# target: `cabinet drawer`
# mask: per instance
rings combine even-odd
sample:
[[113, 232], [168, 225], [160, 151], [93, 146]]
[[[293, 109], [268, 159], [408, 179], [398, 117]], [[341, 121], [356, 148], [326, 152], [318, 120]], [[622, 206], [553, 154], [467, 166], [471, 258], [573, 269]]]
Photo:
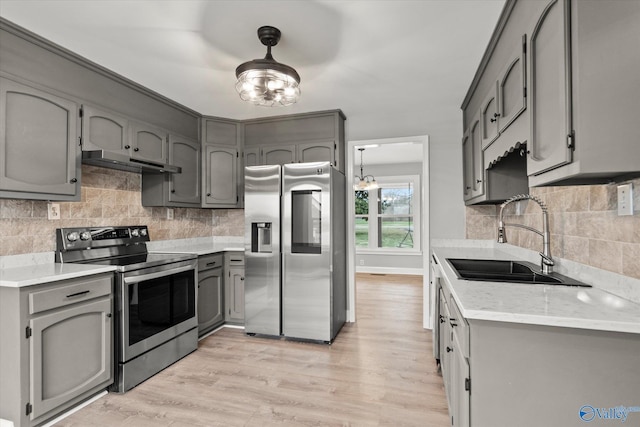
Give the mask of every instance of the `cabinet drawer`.
[[231, 252], [227, 254], [229, 266], [244, 266], [244, 253], [242, 252]]
[[454, 345], [459, 347], [464, 357], [469, 358], [469, 333], [468, 326], [465, 319], [462, 316], [452, 295], [450, 301], [450, 322], [452, 326]]
[[112, 292], [112, 285], [113, 275], [101, 276], [94, 278], [84, 278], [75, 282], [67, 282], [63, 285], [45, 290], [32, 292], [29, 295], [29, 313], [33, 314], [69, 305], [103, 296], [109, 296]]
[[219, 253], [214, 254], [206, 255], [198, 257], [198, 272], [202, 271], [215, 268], [222, 267], [223, 265], [223, 254]]

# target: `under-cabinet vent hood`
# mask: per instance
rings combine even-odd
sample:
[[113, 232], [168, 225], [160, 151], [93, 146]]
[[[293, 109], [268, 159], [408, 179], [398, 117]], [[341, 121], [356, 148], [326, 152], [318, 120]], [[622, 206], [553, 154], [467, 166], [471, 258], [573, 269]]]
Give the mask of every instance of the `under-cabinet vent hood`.
[[181, 167], [165, 164], [146, 161], [135, 159], [123, 154], [111, 152], [103, 150], [82, 151], [82, 162], [86, 164], [138, 173], [181, 173]]

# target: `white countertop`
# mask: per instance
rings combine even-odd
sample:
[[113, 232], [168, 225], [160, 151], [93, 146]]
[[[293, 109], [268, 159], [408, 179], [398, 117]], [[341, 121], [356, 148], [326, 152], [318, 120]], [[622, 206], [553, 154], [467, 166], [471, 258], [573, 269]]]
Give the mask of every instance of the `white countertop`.
[[173, 246], [161, 249], [154, 248], [149, 250], [149, 252], [156, 253], [165, 253], [169, 252], [178, 253], [187, 253], [199, 255], [205, 255], [219, 252], [234, 251], [239, 251], [244, 252], [245, 248], [241, 245], [227, 242], [213, 242], [209, 243], [201, 243], [190, 245]]
[[444, 279], [451, 289], [451, 293], [463, 316], [469, 320], [484, 320], [566, 327], [632, 333], [640, 333], [640, 304], [620, 297], [595, 287], [590, 288], [553, 285], [506, 283], [459, 280], [446, 258], [488, 259], [519, 260], [520, 258], [494, 248], [454, 247], [433, 247], [432, 251], [444, 273]]
[[88, 276], [101, 273], [113, 272], [116, 268], [113, 266], [106, 266], [62, 263], [49, 263], [45, 264], [36, 264], [4, 269], [0, 270], [0, 286], [18, 288], [23, 287]]

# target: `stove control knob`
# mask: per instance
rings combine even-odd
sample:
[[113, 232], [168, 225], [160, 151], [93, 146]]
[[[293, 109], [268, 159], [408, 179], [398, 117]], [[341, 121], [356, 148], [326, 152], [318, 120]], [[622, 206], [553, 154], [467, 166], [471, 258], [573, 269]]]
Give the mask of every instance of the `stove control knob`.
[[134, 237], [138, 237], [139, 235], [139, 230], [136, 228], [135, 228], [131, 230], [131, 236]]
[[142, 228], [141, 230], [140, 228], [140, 235], [144, 237], [145, 236], [147, 236], [147, 230], [146, 228]]
[[80, 239], [84, 241], [89, 240], [90, 240], [91, 236], [90, 232], [86, 231], [80, 233]]
[[73, 242], [77, 241], [79, 237], [79, 233], [77, 232], [71, 232], [67, 234], [67, 240], [71, 242]]

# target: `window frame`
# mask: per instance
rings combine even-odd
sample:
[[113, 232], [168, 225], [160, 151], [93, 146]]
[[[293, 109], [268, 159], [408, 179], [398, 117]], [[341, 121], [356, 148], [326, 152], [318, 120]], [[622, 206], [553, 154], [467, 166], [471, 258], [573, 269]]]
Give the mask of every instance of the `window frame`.
[[[364, 247], [355, 245], [356, 254], [411, 254], [413, 255], [422, 253], [421, 244], [421, 208], [422, 204], [421, 179], [420, 175], [395, 175], [391, 176], [375, 176], [380, 188], [391, 187], [398, 184], [404, 184], [411, 183], [413, 187], [413, 193], [411, 201], [412, 214], [380, 214], [378, 211], [378, 204], [377, 193], [379, 189], [371, 190], [366, 190], [370, 193], [368, 199], [369, 205], [368, 214], [364, 215], [354, 215], [354, 225], [357, 218], [368, 217], [368, 237], [369, 247]], [[385, 247], [378, 247], [378, 225], [381, 218], [392, 218], [395, 217], [411, 217], [413, 228], [412, 234], [413, 248]], [[355, 241], [355, 228], [354, 226], [354, 243]], [[372, 204], [372, 194], [374, 201]]]

